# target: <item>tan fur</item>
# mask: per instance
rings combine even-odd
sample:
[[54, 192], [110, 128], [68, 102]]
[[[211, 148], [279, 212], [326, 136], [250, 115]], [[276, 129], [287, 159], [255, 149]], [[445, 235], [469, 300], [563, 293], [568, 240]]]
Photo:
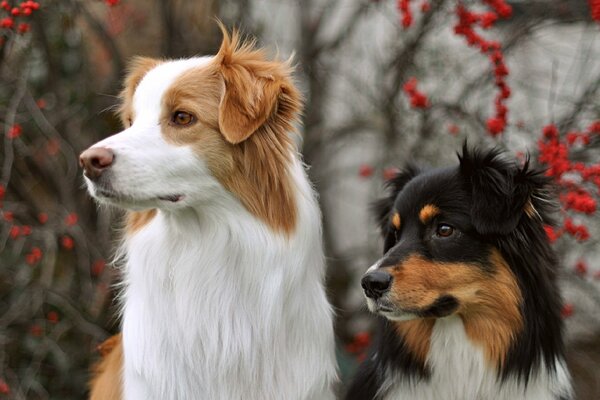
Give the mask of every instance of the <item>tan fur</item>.
[[[224, 31], [224, 40], [219, 52], [211, 64], [188, 71], [180, 76], [165, 94], [162, 119], [162, 132], [168, 143], [191, 146], [206, 162], [212, 173], [226, 189], [233, 193], [250, 212], [270, 226], [274, 230], [288, 234], [292, 232], [296, 223], [296, 207], [289, 175], [289, 166], [292, 155], [295, 150], [290, 133], [295, 132], [293, 125], [301, 108], [301, 97], [291, 79], [292, 69], [288, 63], [266, 60], [263, 51], [253, 49], [252, 44], [242, 43], [235, 31], [231, 39]], [[186, 111], [197, 117], [197, 122], [189, 126], [177, 126], [169, 122], [174, 111]]]
[[97, 363], [93, 369], [94, 376], [90, 383], [90, 400], [118, 400], [122, 398], [122, 380], [123, 352], [121, 335], [119, 334], [108, 339], [97, 348], [103, 358]]
[[433, 218], [441, 213], [440, 209], [436, 206], [431, 204], [427, 204], [421, 209], [419, 213], [419, 217], [420, 221], [424, 224], [426, 224], [433, 219]]
[[535, 219], [537, 217], [536, 216], [541, 219], [531, 200], [528, 200], [524, 207], [524, 211], [527, 216], [531, 219]]
[[149, 209], [151, 210], [139, 211], [131, 211], [127, 212], [126, 217], [125, 230], [127, 235], [131, 235], [135, 233], [150, 222], [157, 214], [157, 209]]
[[[519, 309], [522, 299], [518, 284], [507, 264], [498, 251], [494, 249], [489, 258], [489, 262], [494, 268], [493, 272], [484, 271], [478, 266], [460, 263], [440, 262], [432, 262], [418, 255], [412, 255], [400, 264], [389, 269], [394, 278], [391, 291], [392, 301], [400, 308], [410, 310], [424, 309], [434, 303], [437, 298], [444, 295], [451, 295], [458, 299], [459, 307], [456, 312], [463, 320], [466, 333], [472, 341], [483, 347], [487, 359], [493, 366], [502, 366], [514, 338], [524, 325]], [[421, 350], [422, 344], [416, 347]]]
[[395, 229], [399, 230], [401, 225], [401, 218], [399, 214], [400, 213], [395, 213], [392, 217], [392, 225], [393, 225]]
[[425, 364], [426, 362], [430, 347], [432, 330], [435, 323], [435, 319], [431, 318], [420, 319], [396, 322], [396, 330], [403, 338], [405, 343], [412, 355], [414, 355], [419, 362]]
[[[231, 38], [222, 26], [224, 38], [218, 54], [210, 64], [183, 73], [163, 97], [162, 132], [168, 142], [177, 145], [190, 145], [207, 164], [212, 173], [250, 212], [274, 229], [288, 235], [296, 227], [297, 214], [292, 185], [289, 175], [289, 165], [295, 149], [290, 134], [295, 132], [294, 125], [302, 108], [302, 98], [291, 79], [292, 67], [288, 62], [267, 61], [263, 50], [255, 50], [252, 43], [242, 43], [236, 31]], [[120, 342], [100, 363], [94, 373], [91, 393], [94, 400], [115, 399], [120, 397], [120, 371], [122, 367], [122, 346]], [[133, 116], [132, 102], [135, 89], [146, 73], [163, 61], [138, 57], [132, 62], [122, 93], [121, 119], [126, 127]], [[126, 234], [132, 235], [151, 221], [158, 214], [156, 209], [139, 212], [128, 212], [126, 220]], [[186, 111], [198, 118], [196, 123], [183, 127], [170, 124], [171, 114], [176, 111]]]
[[129, 64], [127, 70], [127, 75], [124, 81], [123, 89], [120, 94], [121, 104], [119, 109], [119, 113], [122, 123], [125, 127], [129, 127], [134, 117], [132, 104], [133, 100], [133, 96], [138, 85], [146, 74], [149, 71], [161, 63], [161, 60], [144, 57], [135, 57]]

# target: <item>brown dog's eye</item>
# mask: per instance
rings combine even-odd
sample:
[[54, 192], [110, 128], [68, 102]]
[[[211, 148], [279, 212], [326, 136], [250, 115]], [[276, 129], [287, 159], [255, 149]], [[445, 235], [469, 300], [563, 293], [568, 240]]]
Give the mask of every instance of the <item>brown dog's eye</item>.
[[454, 228], [452, 226], [445, 224], [442, 224], [438, 225], [437, 230], [436, 232], [438, 236], [443, 237], [447, 237], [451, 236], [454, 232]]
[[193, 115], [189, 113], [182, 111], [176, 111], [172, 116], [172, 117], [171, 121], [175, 124], [180, 126], [184, 126], [189, 125], [194, 122], [195, 119]]

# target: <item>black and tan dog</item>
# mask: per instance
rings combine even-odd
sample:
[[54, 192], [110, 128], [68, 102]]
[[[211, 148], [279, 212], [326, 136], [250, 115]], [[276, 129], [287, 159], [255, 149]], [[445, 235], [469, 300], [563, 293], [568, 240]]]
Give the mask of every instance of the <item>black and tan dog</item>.
[[557, 260], [547, 241], [543, 225], [549, 223], [553, 204], [548, 180], [540, 171], [505, 160], [500, 151], [468, 150], [465, 144], [459, 166], [422, 172], [410, 166], [390, 182], [391, 194], [376, 205], [384, 240], [384, 256], [363, 276], [362, 283], [369, 309], [380, 316], [377, 336], [367, 360], [361, 365], [347, 396], [347, 400], [392, 399], [478, 399], [571, 399], [570, 378], [563, 359], [562, 326], [560, 315], [561, 303], [555, 280]]

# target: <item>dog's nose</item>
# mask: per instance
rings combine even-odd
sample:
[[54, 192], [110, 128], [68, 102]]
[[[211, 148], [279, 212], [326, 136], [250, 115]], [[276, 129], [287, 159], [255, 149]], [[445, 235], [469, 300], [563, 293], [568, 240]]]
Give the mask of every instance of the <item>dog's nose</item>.
[[381, 297], [385, 292], [389, 290], [392, 280], [392, 276], [388, 273], [383, 271], [377, 270], [367, 274], [363, 277], [361, 281], [361, 285], [367, 297], [374, 299]]
[[92, 180], [98, 179], [101, 175], [114, 161], [114, 154], [110, 149], [102, 147], [92, 147], [81, 153], [79, 160], [80, 166], [83, 167], [85, 176]]

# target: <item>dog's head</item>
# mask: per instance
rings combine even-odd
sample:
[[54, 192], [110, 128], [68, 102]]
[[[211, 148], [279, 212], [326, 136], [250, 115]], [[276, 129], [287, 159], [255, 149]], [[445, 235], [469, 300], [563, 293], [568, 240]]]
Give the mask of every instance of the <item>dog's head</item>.
[[290, 197], [287, 170], [292, 154], [293, 139], [289, 136], [301, 107], [301, 98], [292, 81], [290, 62], [268, 61], [263, 51], [255, 49], [252, 43], [243, 43], [235, 31], [231, 38], [223, 28], [224, 39], [217, 55], [170, 61], [144, 58], [135, 59], [129, 69], [122, 94], [121, 118], [125, 127], [123, 131], [95, 144], [81, 154], [80, 159], [89, 191], [98, 201], [133, 210], [154, 209], [174, 209], [214, 201], [224, 190], [236, 196], [248, 210], [278, 228], [285, 228], [289, 222], [279, 221], [267, 205], [284, 201], [289, 207]]
[[[464, 147], [459, 166], [422, 172], [412, 167], [406, 169], [390, 182], [391, 195], [378, 203], [377, 210], [384, 239], [384, 256], [371, 267], [361, 280], [370, 310], [391, 320], [406, 320], [418, 318], [437, 318], [457, 314], [465, 318], [483, 314], [503, 315], [519, 326], [521, 319], [519, 308], [522, 302], [522, 294], [518, 280], [504, 256], [500, 244], [505, 238], [523, 234], [520, 226], [525, 225], [543, 233], [542, 218], [537, 209], [546, 207], [544, 193], [547, 189], [547, 180], [541, 173], [505, 160], [499, 151], [471, 151]], [[521, 237], [523, 243], [533, 238]]]

